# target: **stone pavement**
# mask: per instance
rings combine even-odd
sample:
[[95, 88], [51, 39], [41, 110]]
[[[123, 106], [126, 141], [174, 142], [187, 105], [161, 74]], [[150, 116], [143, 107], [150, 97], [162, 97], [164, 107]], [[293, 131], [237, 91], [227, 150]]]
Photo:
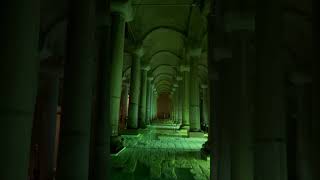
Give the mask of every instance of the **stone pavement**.
[[139, 135], [123, 135], [125, 142], [126, 149], [117, 156], [112, 156], [112, 171], [113, 175], [112, 176], [114, 180], [123, 180], [121, 179], [130, 180], [164, 179], [181, 180], [205, 180], [209, 179], [210, 173], [210, 164], [209, 160], [204, 160], [200, 159], [200, 149], [207, 139], [206, 137], [200, 138], [187, 138], [187, 130], [177, 130], [177, 126], [168, 124], [157, 124], [150, 125], [146, 130], [141, 130]]

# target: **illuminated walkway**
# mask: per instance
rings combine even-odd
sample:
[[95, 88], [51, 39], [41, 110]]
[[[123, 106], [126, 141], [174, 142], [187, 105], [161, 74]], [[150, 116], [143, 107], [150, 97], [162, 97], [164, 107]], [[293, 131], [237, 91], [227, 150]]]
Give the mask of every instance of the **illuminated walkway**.
[[176, 130], [175, 125], [169, 124], [153, 124], [146, 129], [141, 131], [139, 135], [124, 135], [125, 143], [127, 148], [118, 155], [113, 157], [112, 162], [114, 170], [113, 171], [113, 179], [127, 179], [125, 180], [134, 179], [166, 179], [195, 180], [204, 180], [209, 179], [209, 160], [200, 160], [200, 150], [203, 143], [208, 139], [204, 137], [200, 138], [187, 138], [187, 130]]

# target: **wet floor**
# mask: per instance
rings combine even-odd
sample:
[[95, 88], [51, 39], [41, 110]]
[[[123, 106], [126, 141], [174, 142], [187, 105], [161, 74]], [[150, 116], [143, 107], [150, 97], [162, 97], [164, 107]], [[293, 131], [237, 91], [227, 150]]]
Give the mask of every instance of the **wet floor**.
[[202, 144], [206, 142], [207, 138], [205, 136], [193, 138], [189, 138], [186, 130], [178, 130], [176, 125], [168, 123], [158, 123], [150, 126], [145, 130], [139, 131], [139, 134], [131, 135], [123, 135], [125, 142], [126, 149], [117, 155], [112, 157], [113, 171], [112, 179], [117, 180], [137, 180], [162, 179], [170, 180], [168, 179], [181, 180], [205, 180], [209, 179], [210, 173], [210, 164], [209, 160], [204, 160], [200, 158], [200, 151]]

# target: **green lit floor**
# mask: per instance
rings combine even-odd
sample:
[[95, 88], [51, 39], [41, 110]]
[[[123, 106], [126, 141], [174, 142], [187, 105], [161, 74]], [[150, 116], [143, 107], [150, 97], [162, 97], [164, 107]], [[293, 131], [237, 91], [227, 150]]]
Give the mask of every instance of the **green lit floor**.
[[204, 160], [200, 159], [200, 151], [202, 144], [206, 141], [206, 137], [200, 138], [187, 138], [187, 130], [177, 130], [176, 126], [168, 123], [157, 123], [148, 127], [148, 129], [141, 131], [139, 135], [124, 135], [126, 149], [117, 156], [112, 157], [113, 171], [113, 179], [126, 180], [169, 179], [190, 180], [205, 180], [209, 179], [209, 160]]

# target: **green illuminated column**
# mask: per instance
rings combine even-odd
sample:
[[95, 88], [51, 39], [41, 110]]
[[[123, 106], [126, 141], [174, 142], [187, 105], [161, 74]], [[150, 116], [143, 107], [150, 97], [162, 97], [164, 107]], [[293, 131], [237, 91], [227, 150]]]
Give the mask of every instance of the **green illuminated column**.
[[69, 9], [69, 15], [67, 47], [67, 57], [65, 61], [63, 105], [63, 114], [61, 124], [59, 149], [57, 171], [57, 180], [85, 180], [88, 178], [89, 162], [90, 133], [91, 125], [91, 113], [93, 82], [93, 53], [92, 49], [94, 41], [94, 33], [95, 27], [94, 20], [95, 10], [93, 1], [87, 0], [81, 0]]
[[203, 97], [202, 100], [203, 98], [202, 103], [202, 116], [205, 124], [208, 125], [209, 125], [209, 121], [208, 117], [209, 119], [208, 115], [209, 117], [208, 110], [208, 85], [204, 84], [201, 85]]
[[139, 123], [139, 128], [146, 128], [146, 112], [147, 94], [147, 74], [150, 69], [150, 66], [145, 66], [147, 67], [143, 67], [141, 73], [141, 80], [140, 93], [139, 110], [139, 115], [138, 119]]
[[151, 110], [151, 105], [152, 101], [151, 98], [152, 100], [151, 93], [153, 92], [152, 89], [152, 82], [154, 78], [152, 77], [148, 77], [147, 86], [147, 97], [146, 112], [146, 124], [148, 125], [150, 124], [151, 114], [150, 116]]
[[118, 130], [119, 122], [121, 90], [122, 84], [122, 76], [124, 53], [125, 27], [126, 21], [130, 21], [132, 17], [130, 13], [131, 7], [131, 1], [111, 1], [111, 15], [112, 19], [111, 38], [111, 50], [110, 83], [110, 93], [107, 99], [110, 103], [110, 113], [107, 118], [110, 120], [112, 128], [111, 147], [112, 152], [117, 152], [122, 148], [122, 144], [119, 136], [118, 135]]
[[142, 47], [138, 48], [134, 51], [133, 56], [131, 68], [130, 91], [130, 98], [128, 124], [128, 128], [131, 129], [137, 129], [138, 127], [138, 122], [139, 102], [140, 91], [141, 77], [141, 68], [140, 61], [143, 54], [144, 53]]
[[185, 65], [186, 66], [181, 66], [180, 69], [183, 75], [183, 80], [184, 78], [183, 85], [183, 105], [183, 118], [182, 125], [185, 126], [189, 126], [190, 124], [190, 89], [190, 67]]
[[173, 92], [171, 91], [169, 96], [170, 100], [170, 120], [174, 120], [173, 119], [172, 117], [174, 116], [172, 116], [173, 114], [173, 102], [172, 104], [173, 100]]
[[0, 170], [0, 180], [23, 180], [27, 179], [31, 136], [32, 132], [32, 123], [35, 103], [37, 92], [37, 84], [39, 60], [38, 57], [38, 42], [40, 14], [40, 4], [39, 0], [22, 1], [16, 0], [5, 0], [0, 7], [1, 13], [0, 17], [2, 21], [0, 38], [2, 42], [0, 57], [1, 61], [0, 70], [0, 80], [1, 84], [0, 93], [0, 136], [1, 140], [0, 157], [1, 161]]
[[121, 102], [121, 117], [122, 115], [121, 121], [123, 122], [119, 123], [124, 127], [121, 128], [125, 128], [126, 121], [128, 112], [128, 97], [130, 84], [127, 82], [124, 81], [126, 80], [125, 78], [123, 83], [122, 85]]
[[173, 90], [171, 90], [170, 95], [171, 104], [170, 107], [171, 105], [171, 110], [170, 119], [173, 120], [174, 120], [174, 94]]
[[153, 115], [154, 113], [153, 118], [156, 119], [159, 117], [157, 116], [158, 110], [158, 103], [157, 105], [158, 101], [158, 94], [156, 90], [155, 89], [154, 96], [154, 111]]
[[154, 110], [153, 103], [154, 99], [153, 98], [153, 86], [154, 86], [152, 82], [151, 80], [150, 98], [150, 109], [149, 118], [150, 124], [153, 119], [153, 108]]
[[177, 78], [176, 79], [179, 86], [177, 90], [177, 99], [178, 103], [177, 101], [178, 111], [178, 120], [179, 124], [182, 124], [183, 114], [183, 99], [184, 101], [183, 96], [184, 98], [183, 91], [184, 93], [183, 80], [182, 82], [183, 78], [181, 76], [177, 76]]
[[282, 43], [283, 35], [281, 34], [282, 20], [282, 3], [277, 0], [270, 0], [263, 3], [258, 2], [258, 8], [256, 12], [256, 30], [257, 68], [256, 70], [257, 74], [256, 105], [255, 109], [256, 113], [255, 120], [255, 163], [255, 179], [264, 180], [287, 180], [286, 139], [286, 130], [285, 91], [285, 79], [283, 59], [281, 57]]
[[177, 114], [176, 99], [176, 94], [175, 93], [176, 89], [174, 86], [172, 89], [172, 99], [173, 113], [173, 117], [174, 123], [177, 119], [176, 118]]
[[190, 80], [190, 131], [195, 131], [193, 132], [200, 131], [200, 113], [199, 102], [200, 104], [199, 96], [200, 98], [199, 91], [199, 87], [198, 68], [198, 58], [195, 58], [200, 56], [200, 53], [198, 53], [196, 57], [195, 55], [191, 60], [191, 70], [190, 75], [191, 73]]
[[178, 96], [179, 86], [176, 82], [174, 85], [173, 83], [174, 98], [174, 104], [175, 114], [174, 112], [175, 116], [174, 118], [176, 123], [177, 121], [178, 123], [179, 117], [179, 113], [178, 100]]

